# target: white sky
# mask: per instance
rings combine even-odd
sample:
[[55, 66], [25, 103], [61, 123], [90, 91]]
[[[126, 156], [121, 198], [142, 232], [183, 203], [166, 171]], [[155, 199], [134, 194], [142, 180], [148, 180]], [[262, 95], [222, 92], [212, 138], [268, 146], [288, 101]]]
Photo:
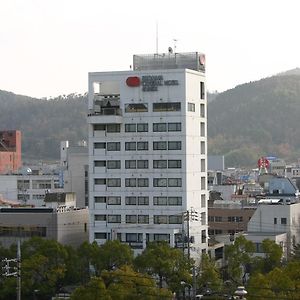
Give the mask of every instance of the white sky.
[[132, 63], [132, 55], [156, 52], [156, 22], [159, 29], [158, 52], [167, 52], [168, 46], [174, 46], [173, 38], [178, 39], [176, 52], [189, 52], [198, 51], [206, 53], [208, 89], [221, 91], [231, 88], [241, 83], [252, 81], [300, 66], [300, 0], [181, 0], [52, 0], [0, 0], [0, 89], [34, 97], [46, 97], [87, 91], [87, 73], [91, 71], [127, 70]]

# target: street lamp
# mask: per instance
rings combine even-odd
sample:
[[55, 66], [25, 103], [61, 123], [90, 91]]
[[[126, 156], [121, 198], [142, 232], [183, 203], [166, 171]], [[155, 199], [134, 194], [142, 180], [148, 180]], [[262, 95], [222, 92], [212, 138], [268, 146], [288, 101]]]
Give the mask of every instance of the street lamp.
[[246, 300], [247, 299], [243, 296], [245, 296], [249, 293], [245, 290], [245, 287], [243, 286], [238, 286], [236, 292], [235, 290], [234, 295], [238, 296], [238, 299]]

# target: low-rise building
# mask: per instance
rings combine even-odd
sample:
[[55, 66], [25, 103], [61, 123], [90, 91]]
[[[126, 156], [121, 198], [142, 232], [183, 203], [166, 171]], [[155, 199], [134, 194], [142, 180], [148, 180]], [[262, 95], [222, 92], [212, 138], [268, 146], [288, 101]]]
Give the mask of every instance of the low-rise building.
[[58, 241], [58, 242], [66, 245], [77, 246], [88, 240], [88, 228], [89, 218], [87, 209], [73, 209], [65, 207], [60, 207], [59, 209], [42, 207], [36, 208], [28, 207], [16, 208], [2, 207], [0, 210], [0, 241], [3, 246], [9, 246], [21, 238], [21, 241], [37, 236]]

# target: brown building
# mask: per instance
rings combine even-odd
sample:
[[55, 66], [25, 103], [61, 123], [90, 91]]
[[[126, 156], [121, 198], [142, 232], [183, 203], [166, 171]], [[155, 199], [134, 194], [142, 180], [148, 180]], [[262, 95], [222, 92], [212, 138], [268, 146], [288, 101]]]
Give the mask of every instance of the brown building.
[[208, 222], [209, 230], [208, 232], [211, 237], [218, 234], [231, 234], [247, 230], [247, 226], [248, 222], [254, 213], [256, 209], [255, 207], [243, 207], [230, 206], [226, 207], [208, 207]]
[[22, 163], [21, 158], [21, 132], [17, 130], [7, 130], [5, 131], [0, 131], [0, 174], [5, 174], [11, 172], [17, 171], [21, 166]]

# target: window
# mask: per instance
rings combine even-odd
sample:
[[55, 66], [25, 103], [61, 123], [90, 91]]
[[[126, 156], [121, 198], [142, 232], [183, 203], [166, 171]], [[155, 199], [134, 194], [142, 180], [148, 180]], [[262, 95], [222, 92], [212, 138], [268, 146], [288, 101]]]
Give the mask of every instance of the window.
[[126, 233], [126, 242], [135, 242], [142, 243], [143, 241], [143, 234], [141, 233]]
[[102, 214], [104, 215], [95, 215], [94, 217], [95, 221], [106, 221], [106, 215]]
[[106, 185], [106, 179], [104, 178], [95, 178], [94, 180], [94, 184], [97, 185]]
[[137, 142], [137, 150], [148, 150], [148, 142]]
[[168, 186], [171, 187], [180, 187], [182, 186], [182, 182], [181, 178], [169, 178], [168, 181]]
[[33, 180], [32, 183], [32, 189], [51, 189], [51, 180]]
[[149, 185], [149, 179], [147, 178], [138, 178], [138, 187], [148, 187]]
[[167, 123], [153, 123], [153, 132], [166, 132], [167, 130]]
[[125, 150], [128, 151], [135, 151], [136, 149], [136, 142], [125, 142]]
[[168, 205], [173, 206], [181, 206], [182, 204], [182, 197], [168, 197]]
[[94, 144], [94, 149], [105, 149], [106, 147], [106, 143], [101, 142], [97, 142], [95, 143]]
[[149, 224], [149, 215], [138, 215], [138, 223], [141, 224]]
[[238, 222], [236, 223], [241, 222], [243, 221], [243, 217], [241, 216], [229, 216], [228, 218], [228, 222]]
[[281, 223], [282, 225], [286, 225], [287, 223], [287, 218], [281, 218]]
[[154, 241], [168, 241], [166, 242], [170, 243], [170, 234], [154, 234]]
[[206, 189], [206, 178], [205, 177], [201, 177], [201, 189], [204, 190]]
[[106, 203], [106, 197], [102, 196], [95, 196], [94, 199], [95, 203]]
[[148, 123], [138, 123], [137, 126], [137, 132], [148, 132]]
[[201, 208], [205, 208], [206, 206], [206, 198], [205, 194], [202, 194], [201, 197]]
[[30, 181], [28, 180], [18, 180], [17, 182], [17, 186], [18, 190], [26, 190], [30, 188]]
[[125, 197], [125, 204], [128, 205], [136, 205], [137, 203], [137, 198], [133, 196], [129, 196]]
[[119, 196], [110, 196], [108, 197], [107, 198], [107, 204], [110, 205], [121, 205], [121, 197]]
[[143, 103], [133, 104], [135, 103], [131, 103], [129, 104], [125, 104], [125, 112], [127, 113], [144, 112], [148, 112], [148, 104]]
[[136, 160], [125, 160], [125, 168], [128, 169], [136, 169]]
[[181, 150], [181, 141], [169, 141], [168, 144], [168, 150]]
[[138, 205], [149, 205], [149, 197], [147, 196], [142, 196], [138, 197]]
[[277, 218], [274, 218], [274, 223], [276, 226], [277, 222]]
[[136, 187], [136, 178], [126, 178], [125, 181], [125, 186], [128, 187]]
[[180, 111], [181, 109], [181, 103], [179, 102], [169, 102], [165, 103], [153, 103], [153, 112], [164, 112], [168, 111], [169, 112]]
[[206, 230], [202, 230], [201, 233], [201, 241], [202, 243], [206, 243]]
[[94, 234], [94, 238], [97, 239], [107, 239], [107, 233], [105, 232], [95, 232]]
[[200, 99], [203, 99], [201, 100], [205, 99], [205, 87], [204, 82], [200, 82]]
[[137, 215], [126, 215], [126, 223], [137, 223]]
[[154, 224], [168, 224], [168, 216], [166, 215], [154, 215]]
[[120, 142], [108, 142], [107, 145], [107, 151], [120, 151]]
[[181, 131], [181, 123], [168, 123], [168, 131], [170, 132], [177, 131]]
[[204, 212], [201, 213], [201, 219], [200, 217], [201, 223], [201, 225], [206, 225], [206, 213]]
[[106, 129], [106, 125], [104, 124], [94, 124], [93, 129], [94, 127], [94, 131], [105, 131]]
[[137, 160], [137, 168], [140, 169], [148, 169], [148, 160]]
[[195, 112], [195, 104], [193, 103], [188, 103], [188, 111], [193, 112]]
[[97, 167], [106, 167], [106, 161], [94, 161], [94, 166]]
[[121, 223], [121, 215], [108, 215], [107, 217], [108, 223]]
[[121, 161], [119, 160], [108, 160], [107, 163], [107, 168], [110, 169], [120, 169], [121, 167]]
[[153, 197], [153, 205], [162, 206], [166, 206], [167, 204], [167, 197], [164, 197], [161, 196], [157, 197]]
[[180, 215], [170, 215], [169, 218], [169, 224], [182, 224], [182, 216]]
[[205, 124], [206, 123], [202, 122], [200, 124], [200, 135], [201, 137], [205, 137]]
[[205, 142], [203, 141], [201, 141], [200, 146], [201, 150], [200, 148], [201, 154], [205, 154]]
[[163, 169], [167, 168], [167, 160], [153, 160], [153, 168], [158, 169]]
[[205, 159], [201, 159], [201, 172], [205, 172]]
[[153, 150], [167, 150], [167, 142], [163, 141], [159, 141], [157, 142], [153, 142]]
[[110, 178], [108, 179], [107, 180], [107, 186], [110, 187], [121, 187], [121, 179], [119, 178]]
[[215, 216], [215, 222], [222, 222], [223, 220], [222, 216]]
[[181, 160], [168, 160], [168, 168], [181, 168]]
[[205, 105], [204, 104], [200, 104], [200, 117], [204, 118], [205, 116]]
[[167, 187], [167, 178], [153, 178], [153, 186], [156, 187]]
[[136, 124], [125, 124], [125, 132], [136, 132]]
[[109, 134], [110, 133], [120, 132], [120, 124], [107, 124], [106, 126], [106, 130]]

